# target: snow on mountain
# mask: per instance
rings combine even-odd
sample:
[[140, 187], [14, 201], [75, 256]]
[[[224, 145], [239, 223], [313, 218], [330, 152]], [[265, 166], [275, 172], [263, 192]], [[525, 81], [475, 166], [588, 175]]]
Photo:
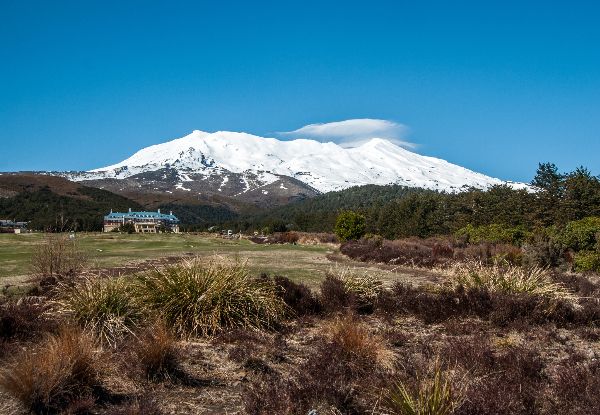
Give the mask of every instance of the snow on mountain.
[[[374, 138], [354, 148], [345, 148], [331, 142], [326, 143], [305, 139], [283, 141], [273, 138], [266, 138], [244, 133], [222, 131], [211, 133], [196, 130], [187, 136], [164, 143], [144, 148], [122, 162], [70, 177], [75, 180], [95, 180], [109, 178], [123, 179], [137, 174], [168, 168], [175, 169], [180, 179], [179, 187], [185, 187], [185, 182], [192, 180], [189, 175], [210, 177], [229, 172], [252, 175], [264, 184], [274, 183], [280, 175], [292, 177], [322, 192], [338, 190], [358, 185], [375, 184], [394, 184], [448, 191], [458, 191], [465, 186], [483, 188], [506, 182], [464, 168], [441, 159], [419, 155], [380, 138]], [[527, 187], [523, 184], [510, 183], [515, 187]]]

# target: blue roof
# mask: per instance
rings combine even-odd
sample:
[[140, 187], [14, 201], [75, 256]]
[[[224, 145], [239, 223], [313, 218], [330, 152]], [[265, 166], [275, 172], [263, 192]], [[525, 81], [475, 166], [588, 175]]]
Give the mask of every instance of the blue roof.
[[128, 212], [124, 213], [118, 212], [112, 212], [105, 216], [104, 217], [105, 220], [111, 220], [134, 219], [156, 219], [168, 221], [173, 222], [179, 222], [178, 218], [174, 215], [170, 214], [165, 214], [157, 212], [139, 211], [141, 212]]

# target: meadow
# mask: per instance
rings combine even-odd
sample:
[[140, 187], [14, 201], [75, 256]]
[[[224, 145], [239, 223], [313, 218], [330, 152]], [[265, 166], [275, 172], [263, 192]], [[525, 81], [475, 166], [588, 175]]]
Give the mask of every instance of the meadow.
[[[86, 255], [89, 263], [88, 268], [100, 272], [111, 270], [115, 273], [126, 273], [157, 264], [162, 260], [183, 257], [209, 257], [222, 255], [234, 260], [245, 261], [250, 271], [257, 275], [264, 273], [271, 275], [282, 275], [314, 287], [321, 281], [331, 266], [348, 265], [351, 261], [345, 257], [333, 262], [329, 258], [337, 249], [334, 245], [322, 244], [309, 245], [299, 244], [255, 244], [246, 239], [226, 239], [210, 234], [129, 234], [107, 233], [76, 233], [75, 239], [78, 246]], [[0, 234], [0, 285], [12, 284], [18, 285], [26, 281], [32, 272], [30, 263], [32, 253], [37, 245], [43, 241], [44, 234], [40, 233], [19, 234]], [[368, 272], [382, 275], [384, 279], [392, 281], [404, 274], [382, 268], [356, 263]]]

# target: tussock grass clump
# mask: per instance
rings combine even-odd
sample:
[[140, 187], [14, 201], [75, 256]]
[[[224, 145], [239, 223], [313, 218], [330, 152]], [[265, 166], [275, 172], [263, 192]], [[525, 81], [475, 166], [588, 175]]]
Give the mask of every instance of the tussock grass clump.
[[40, 414], [57, 413], [83, 397], [91, 396], [99, 384], [97, 366], [97, 359], [93, 340], [87, 335], [77, 330], [70, 328], [64, 328], [56, 335], [48, 337], [38, 345], [22, 353], [0, 373], [0, 386], [33, 413]]
[[152, 381], [169, 380], [176, 378], [181, 372], [180, 366], [181, 354], [176, 340], [163, 322], [156, 322], [142, 331], [139, 335], [134, 347], [134, 354], [142, 369], [146, 377]]
[[364, 369], [372, 370], [375, 365], [382, 367], [389, 366], [391, 361], [391, 355], [385, 346], [382, 339], [377, 336], [372, 335], [364, 325], [351, 315], [347, 315], [335, 319], [330, 325], [329, 330], [331, 338], [331, 347], [336, 349], [341, 358], [345, 360], [353, 367], [358, 367]]
[[451, 284], [455, 286], [462, 286], [466, 288], [484, 288], [492, 292], [498, 292], [510, 294], [517, 294], [524, 293], [543, 297], [561, 299], [574, 299], [574, 295], [561, 284], [553, 282], [547, 270], [536, 266], [527, 268], [511, 265], [504, 265], [496, 264], [487, 266], [479, 262], [468, 262], [455, 265], [449, 269]]
[[449, 415], [455, 412], [460, 405], [463, 399], [461, 391], [454, 387], [449, 377], [439, 368], [439, 367], [435, 367], [432, 378], [419, 381], [415, 391], [411, 391], [405, 384], [401, 383], [396, 384], [388, 393], [388, 405], [394, 414], [403, 415]]
[[106, 344], [113, 345], [123, 336], [132, 332], [140, 323], [145, 316], [142, 308], [133, 295], [132, 287], [126, 280], [118, 278], [103, 279], [97, 278], [92, 279], [86, 278], [71, 286], [62, 285], [59, 291], [61, 294], [57, 302], [59, 310], [67, 314], [82, 327], [97, 334], [100, 340]]
[[140, 275], [137, 293], [142, 302], [152, 310], [158, 313], [175, 332], [178, 336], [203, 335], [210, 335], [226, 328], [242, 327], [251, 328], [270, 328], [285, 314], [285, 303], [277, 293], [275, 285], [270, 279], [255, 279], [250, 276], [244, 264], [223, 264], [214, 259], [205, 263], [198, 259], [193, 259]]

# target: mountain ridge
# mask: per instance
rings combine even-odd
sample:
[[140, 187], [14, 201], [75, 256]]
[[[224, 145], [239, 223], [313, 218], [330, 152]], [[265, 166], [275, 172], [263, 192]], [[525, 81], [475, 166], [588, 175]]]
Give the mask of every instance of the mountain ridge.
[[[97, 181], [107, 179], [127, 179], [144, 173], [168, 170], [175, 173], [171, 191], [203, 192], [198, 187], [191, 189], [190, 184], [196, 182], [211, 183], [212, 191], [218, 193], [230, 188], [235, 190], [227, 192], [230, 196], [239, 197], [248, 192], [252, 192], [287, 178], [304, 184], [308, 193], [321, 193], [369, 184], [385, 185], [392, 184], [449, 192], [456, 192], [469, 188], [484, 189], [494, 185], [505, 184], [515, 188], [524, 188], [528, 185], [493, 178], [435, 157], [423, 156], [405, 149], [383, 138], [374, 137], [355, 147], [346, 148], [332, 142], [321, 142], [302, 138], [287, 141], [240, 132], [219, 131], [212, 133], [194, 130], [191, 134], [162, 143], [143, 148], [121, 162], [85, 172], [65, 173], [68, 178], [77, 181]], [[279, 189], [286, 190], [286, 183], [282, 182]], [[206, 191], [208, 186], [200, 186]]]

